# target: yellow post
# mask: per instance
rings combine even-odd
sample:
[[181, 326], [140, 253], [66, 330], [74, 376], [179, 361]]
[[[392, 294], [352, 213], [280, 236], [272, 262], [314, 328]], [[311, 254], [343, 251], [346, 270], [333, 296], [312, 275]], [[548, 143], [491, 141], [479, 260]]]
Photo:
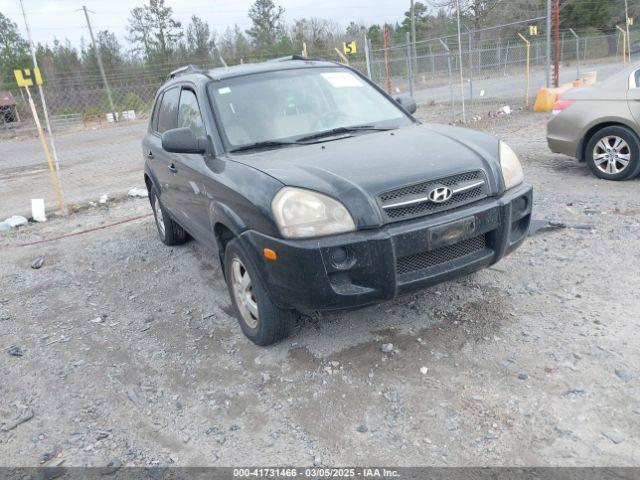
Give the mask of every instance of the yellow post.
[[28, 86], [25, 86], [28, 96], [29, 103], [37, 129], [39, 138], [43, 148], [48, 164], [51, 176], [52, 183], [54, 187], [58, 203], [61, 211], [63, 215], [67, 215], [66, 206], [63, 198], [60, 184], [56, 175], [50, 151], [44, 135], [37, 111]]
[[340, 58], [343, 64], [348, 65], [349, 65], [349, 62], [346, 56], [336, 47], [335, 50], [338, 55]]
[[525, 107], [529, 107], [529, 101], [530, 79], [530, 43], [522, 34], [518, 33], [518, 35], [526, 45], [526, 78], [525, 101]]
[[616, 28], [622, 33], [623, 37], [623, 56], [622, 54], [623, 61], [623, 65], [626, 65], [627, 59], [627, 50], [626, 52], [627, 45], [627, 34], [626, 30], [617, 25]]

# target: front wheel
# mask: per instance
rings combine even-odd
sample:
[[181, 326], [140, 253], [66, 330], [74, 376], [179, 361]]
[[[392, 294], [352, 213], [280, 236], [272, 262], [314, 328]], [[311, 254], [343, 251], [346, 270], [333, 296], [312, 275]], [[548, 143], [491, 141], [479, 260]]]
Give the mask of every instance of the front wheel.
[[623, 180], [634, 177], [640, 172], [640, 145], [637, 137], [631, 130], [621, 126], [612, 126], [601, 129], [592, 136], [586, 147], [586, 159], [589, 167], [596, 176], [608, 180]]
[[281, 308], [274, 304], [248, 256], [240, 245], [239, 240], [234, 239], [226, 247], [224, 256], [226, 281], [241, 329], [246, 336], [254, 343], [261, 346], [271, 345], [287, 337], [292, 329], [296, 318], [295, 311]]

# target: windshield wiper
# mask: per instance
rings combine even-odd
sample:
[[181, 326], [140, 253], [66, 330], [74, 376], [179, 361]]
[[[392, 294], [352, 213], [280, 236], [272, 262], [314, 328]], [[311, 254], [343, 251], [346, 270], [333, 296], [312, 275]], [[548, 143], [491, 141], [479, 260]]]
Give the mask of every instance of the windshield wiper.
[[358, 125], [360, 126], [344, 127], [338, 127], [333, 129], [304, 136], [291, 141], [280, 140], [272, 140], [257, 142], [233, 148], [228, 151], [232, 153], [264, 148], [276, 148], [304, 143], [308, 141], [341, 134], [345, 134], [360, 131], [386, 131], [394, 129], [390, 127], [376, 127], [372, 125]]
[[358, 125], [360, 126], [343, 127], [339, 127], [335, 128], [325, 131], [301, 137], [296, 139], [296, 142], [303, 142], [332, 136], [340, 134], [345, 134], [360, 131], [387, 131], [393, 129], [389, 127], [378, 127], [371, 125]]
[[257, 149], [264, 148], [276, 148], [290, 145], [294, 145], [298, 142], [286, 141], [279, 141], [271, 140], [269, 141], [264, 141], [248, 144], [234, 148], [230, 149], [229, 152], [232, 153]]

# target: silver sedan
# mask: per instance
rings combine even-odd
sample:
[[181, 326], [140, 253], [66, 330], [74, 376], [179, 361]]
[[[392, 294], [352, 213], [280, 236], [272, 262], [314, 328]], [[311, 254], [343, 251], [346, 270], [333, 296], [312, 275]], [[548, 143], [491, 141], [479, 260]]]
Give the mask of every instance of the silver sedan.
[[554, 152], [576, 157], [579, 161], [585, 161], [596, 176], [609, 180], [623, 180], [632, 178], [640, 174], [640, 65], [634, 65], [600, 83], [567, 91], [556, 103], [547, 127], [547, 139], [550, 149]]

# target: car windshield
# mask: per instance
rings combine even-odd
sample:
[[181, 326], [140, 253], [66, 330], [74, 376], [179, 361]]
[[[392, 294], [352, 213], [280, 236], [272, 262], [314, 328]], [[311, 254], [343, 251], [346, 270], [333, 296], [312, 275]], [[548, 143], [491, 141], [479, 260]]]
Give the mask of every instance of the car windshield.
[[211, 95], [214, 100], [214, 107], [221, 122], [222, 131], [230, 150], [257, 144], [264, 145], [289, 142], [335, 130], [335, 134], [344, 133], [353, 127], [361, 127], [358, 131], [393, 128], [411, 124], [412, 120], [397, 106], [356, 74], [345, 68], [323, 68], [316, 67], [284, 70], [242, 76], [212, 83], [210, 87]]

